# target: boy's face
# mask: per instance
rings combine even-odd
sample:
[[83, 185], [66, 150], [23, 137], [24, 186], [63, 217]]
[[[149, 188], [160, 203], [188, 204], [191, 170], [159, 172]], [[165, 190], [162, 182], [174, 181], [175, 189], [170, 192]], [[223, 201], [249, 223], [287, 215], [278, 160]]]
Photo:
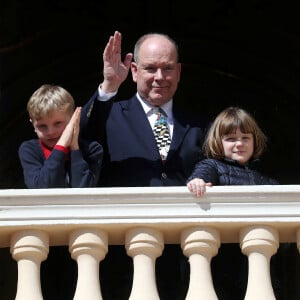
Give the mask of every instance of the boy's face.
[[51, 112], [38, 120], [31, 120], [36, 133], [39, 139], [49, 148], [53, 148], [59, 139], [71, 118], [71, 116], [63, 110]]

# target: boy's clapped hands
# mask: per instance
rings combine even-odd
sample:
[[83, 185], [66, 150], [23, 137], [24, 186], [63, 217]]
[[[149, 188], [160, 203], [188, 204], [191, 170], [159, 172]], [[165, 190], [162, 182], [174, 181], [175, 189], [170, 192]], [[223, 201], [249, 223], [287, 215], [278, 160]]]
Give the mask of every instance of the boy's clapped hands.
[[58, 145], [62, 146], [71, 150], [78, 150], [79, 148], [78, 140], [79, 132], [80, 121], [81, 111], [81, 107], [77, 107], [74, 112], [67, 126], [66, 127], [57, 143]]

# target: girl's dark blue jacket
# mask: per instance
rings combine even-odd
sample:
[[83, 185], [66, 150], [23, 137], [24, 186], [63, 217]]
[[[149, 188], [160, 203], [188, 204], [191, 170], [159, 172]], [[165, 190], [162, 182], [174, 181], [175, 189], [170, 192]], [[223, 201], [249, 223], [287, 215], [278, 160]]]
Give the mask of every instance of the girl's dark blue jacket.
[[75, 188], [92, 187], [96, 186], [100, 173], [101, 169], [103, 154], [102, 146], [97, 142], [80, 141], [79, 144], [80, 150], [70, 151], [67, 159], [67, 154], [62, 151], [55, 149], [53, 149], [47, 160], [38, 139], [33, 139], [31, 140], [25, 141], [20, 145], [18, 154], [23, 170], [24, 180], [27, 188], [56, 188], [71, 187]]
[[206, 182], [210, 182], [214, 185], [269, 185], [274, 185], [279, 184], [277, 180], [264, 175], [257, 170], [257, 167], [260, 161], [257, 159], [250, 162], [246, 165], [241, 165], [236, 161], [228, 159], [218, 160], [209, 158], [198, 162], [195, 167], [191, 175], [188, 179], [187, 182], [195, 178], [199, 178], [204, 180]]

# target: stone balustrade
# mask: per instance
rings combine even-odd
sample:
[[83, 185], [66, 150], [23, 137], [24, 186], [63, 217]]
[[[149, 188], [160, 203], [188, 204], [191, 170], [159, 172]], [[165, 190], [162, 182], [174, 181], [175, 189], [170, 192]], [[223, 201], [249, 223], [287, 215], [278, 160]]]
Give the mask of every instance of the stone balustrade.
[[300, 249], [300, 185], [282, 185], [280, 186], [242, 186], [210, 187], [203, 198], [196, 198], [183, 187], [108, 188], [17, 190], [0, 190], [0, 248], [10, 247], [11, 257], [16, 261], [18, 273], [17, 287], [15, 293], [15, 300], [39, 300], [43, 299], [40, 281], [40, 266], [42, 261], [46, 260], [51, 246], [68, 245], [71, 257], [77, 262], [78, 274], [76, 290], [73, 299], [106, 300], [102, 297], [99, 276], [101, 272], [101, 264], [108, 252], [109, 245], [122, 245], [132, 259], [133, 269], [133, 279], [130, 300], [159, 300], [160, 296], [156, 284], [155, 269], [156, 259], [163, 254], [165, 244], [179, 244], [190, 265], [189, 285], [185, 300], [218, 300], [211, 272], [211, 259], [217, 255], [221, 243], [239, 243], [242, 253], [248, 257], [248, 279], [245, 300], [275, 300], [270, 273], [270, 261], [281, 243], [296, 243]]

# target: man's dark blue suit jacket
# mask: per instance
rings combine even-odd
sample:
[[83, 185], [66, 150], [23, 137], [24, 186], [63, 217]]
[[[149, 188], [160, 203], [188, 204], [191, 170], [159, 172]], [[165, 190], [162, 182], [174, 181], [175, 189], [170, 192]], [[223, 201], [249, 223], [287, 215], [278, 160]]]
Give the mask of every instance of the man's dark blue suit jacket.
[[174, 125], [173, 136], [168, 156], [166, 162], [162, 163], [151, 127], [143, 109], [136, 96], [128, 100], [116, 101], [116, 99], [112, 99], [106, 102], [101, 102], [97, 100], [97, 91], [83, 108], [81, 116], [81, 134], [86, 138], [96, 140], [101, 143], [104, 149], [103, 165], [100, 177], [99, 186], [113, 187], [140, 186], [180, 186], [186, 184], [186, 180], [191, 174], [196, 162], [202, 159], [202, 146], [206, 132], [207, 122], [199, 116], [195, 116], [176, 109], [175, 102], [173, 106]]

